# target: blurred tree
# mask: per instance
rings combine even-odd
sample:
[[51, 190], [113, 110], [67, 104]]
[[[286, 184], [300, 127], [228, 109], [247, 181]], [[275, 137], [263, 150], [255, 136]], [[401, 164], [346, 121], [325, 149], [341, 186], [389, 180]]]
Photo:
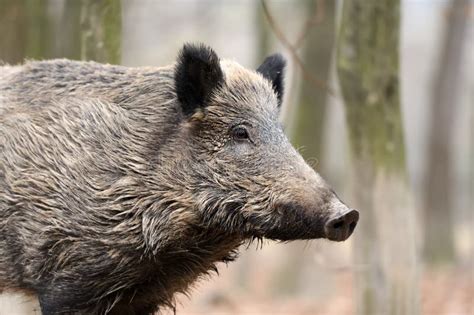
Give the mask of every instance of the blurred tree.
[[[307, 12], [314, 12], [313, 16], [310, 16], [307, 23], [308, 26], [297, 41], [294, 46], [304, 46], [304, 58], [305, 70], [311, 73], [321, 81], [325, 82], [329, 82], [331, 60], [335, 35], [335, 6], [336, 2], [331, 0], [304, 1]], [[326, 100], [328, 96], [328, 90], [323, 87], [314, 85], [314, 82], [302, 81], [300, 99], [296, 108], [295, 121], [292, 125], [294, 129], [291, 131], [292, 139], [292, 143], [297, 147], [304, 147], [301, 153], [309, 161], [322, 156], [323, 129], [324, 125], [326, 109]]]
[[22, 61], [24, 57], [24, 53], [26, 49], [26, 26], [25, 19], [26, 21], [24, 3], [16, 0], [5, 0], [0, 2], [0, 60], [9, 63], [14, 64]]
[[409, 192], [405, 167], [404, 143], [400, 107], [398, 71], [399, 73], [399, 37], [400, 5], [399, 0], [346, 0], [343, 4], [338, 46], [337, 69], [344, 101], [354, 168], [353, 182], [354, 202], [361, 211], [361, 219], [355, 234], [354, 253], [356, 273], [357, 310], [359, 314], [418, 314], [418, 274], [416, 234], [416, 217]]
[[121, 59], [121, 5], [120, 1], [114, 0], [82, 0], [81, 23], [81, 59], [86, 60], [95, 60], [101, 62], [116, 63], [120, 63]]
[[271, 49], [271, 40], [272, 32], [271, 28], [266, 20], [261, 4], [257, 2], [254, 3], [256, 12], [255, 16], [257, 39], [257, 47], [256, 45], [257, 52], [256, 57], [257, 55], [255, 67], [258, 67], [263, 61], [265, 57], [267, 57]]
[[[44, 0], [0, 0], [0, 7], [0, 60], [13, 64], [21, 62], [26, 58], [36, 59], [59, 58], [94, 60], [101, 62], [120, 63], [121, 49], [121, 2], [113, 0], [54, 1]], [[55, 5], [60, 10], [54, 10], [56, 17], [48, 10]]]
[[49, 54], [49, 47], [51, 40], [49, 18], [47, 11], [48, 0], [2, 0], [0, 3], [0, 60], [12, 64], [21, 63], [25, 58], [38, 59], [48, 58]]
[[81, 60], [81, 43], [80, 39], [81, 31], [81, 23], [80, 21], [82, 1], [62, 1], [62, 8], [56, 12], [55, 20], [54, 35], [55, 40], [52, 44], [52, 58], [65, 58], [77, 60]]
[[32, 59], [45, 59], [50, 57], [50, 46], [53, 39], [51, 32], [50, 17], [48, 13], [48, 0], [25, 0], [25, 7], [27, 14], [27, 29], [28, 35], [25, 56]]
[[425, 173], [424, 218], [425, 225], [424, 246], [424, 254], [427, 261], [434, 263], [448, 262], [454, 260], [455, 256], [453, 234], [452, 215], [454, 204], [453, 196], [454, 182], [452, 165], [453, 153], [452, 141], [456, 126], [454, 119], [459, 108], [459, 94], [458, 90], [463, 51], [463, 46], [467, 29], [468, 21], [465, 11], [468, 7], [470, 0], [452, 0], [447, 12], [447, 22], [444, 37], [442, 43], [438, 70], [435, 78], [432, 97], [431, 120], [428, 133], [427, 162]]

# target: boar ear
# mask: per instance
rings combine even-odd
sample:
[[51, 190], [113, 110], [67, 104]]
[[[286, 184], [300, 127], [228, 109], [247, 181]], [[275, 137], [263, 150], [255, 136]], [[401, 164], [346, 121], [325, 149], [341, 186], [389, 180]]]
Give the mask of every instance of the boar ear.
[[286, 64], [286, 60], [282, 55], [277, 53], [270, 56], [266, 58], [262, 64], [258, 67], [257, 72], [261, 73], [264, 77], [270, 81], [278, 99], [278, 106], [280, 106], [282, 102], [284, 89], [284, 72]]
[[179, 54], [175, 71], [175, 86], [178, 99], [182, 106], [183, 113], [187, 116], [191, 115], [199, 108], [204, 107], [211, 94], [224, 80], [224, 78], [217, 54], [209, 47], [202, 44], [195, 45], [191, 44], [185, 44]]

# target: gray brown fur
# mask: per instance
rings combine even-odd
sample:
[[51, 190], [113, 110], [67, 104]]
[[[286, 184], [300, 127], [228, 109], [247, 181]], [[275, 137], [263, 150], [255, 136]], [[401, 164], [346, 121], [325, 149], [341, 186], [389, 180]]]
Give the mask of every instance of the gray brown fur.
[[[325, 237], [322, 225], [331, 214], [345, 210], [332, 191], [289, 144], [278, 122], [278, 98], [270, 82], [260, 74], [228, 61], [219, 61], [225, 78], [190, 117], [184, 114], [176, 93], [176, 65], [160, 68], [134, 68], [64, 60], [25, 63], [21, 66], [0, 68], [0, 290], [14, 290], [38, 295], [43, 314], [149, 314], [163, 307], [173, 307], [175, 293], [185, 292], [191, 283], [215, 268], [215, 262], [234, 260], [238, 246], [250, 239], [267, 237], [273, 239], [286, 240]], [[252, 143], [236, 143], [229, 132], [229, 126], [244, 122], [251, 125]]]

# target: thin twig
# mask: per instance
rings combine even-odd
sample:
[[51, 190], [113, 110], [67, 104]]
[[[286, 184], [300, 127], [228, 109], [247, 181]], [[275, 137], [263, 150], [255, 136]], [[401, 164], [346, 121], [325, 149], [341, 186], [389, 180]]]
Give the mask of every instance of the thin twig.
[[316, 4], [313, 11], [311, 15], [305, 22], [301, 32], [299, 36], [297, 36], [297, 39], [293, 45], [294, 49], [299, 49], [302, 45], [303, 44], [306, 37], [309, 33], [310, 30], [316, 25], [320, 24], [324, 21], [325, 15], [325, 7], [324, 0], [316, 0]]
[[266, 18], [269, 23], [272, 30], [277, 37], [285, 48], [289, 51], [294, 62], [301, 70], [303, 74], [304, 79], [310, 82], [317, 87], [323, 89], [327, 91], [329, 95], [335, 97], [335, 93], [333, 91], [326, 82], [321, 80], [317, 78], [307, 71], [303, 62], [300, 57], [299, 57], [295, 47], [291, 44], [284, 34], [278, 26], [270, 12], [267, 5], [265, 0], [261, 0], [262, 7]]

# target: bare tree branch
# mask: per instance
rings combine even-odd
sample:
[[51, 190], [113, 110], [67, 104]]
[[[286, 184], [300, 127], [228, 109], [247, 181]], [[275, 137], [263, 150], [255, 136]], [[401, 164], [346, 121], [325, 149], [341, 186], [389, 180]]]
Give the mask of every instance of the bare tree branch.
[[316, 0], [316, 4], [313, 11], [311, 15], [305, 22], [302, 30], [297, 39], [293, 45], [294, 48], [297, 49], [301, 48], [302, 44], [303, 44], [306, 37], [309, 32], [314, 26], [322, 23], [325, 19], [326, 9], [324, 0]]
[[[275, 35], [280, 41], [285, 48], [289, 51], [293, 61], [301, 70], [303, 74], [304, 79], [312, 84], [318, 88], [321, 88], [327, 91], [329, 95], [334, 97], [336, 96], [334, 92], [326, 82], [319, 79], [309, 72], [307, 70], [303, 62], [299, 56], [297, 51], [297, 47], [290, 42], [285, 35], [278, 26], [275, 20], [270, 12], [266, 2], [266, 0], [261, 0], [262, 7], [266, 18], [271, 28]], [[298, 38], [296, 44], [301, 44], [299, 43], [305, 35], [309, 30], [308, 24], [314, 22], [306, 22], [306, 24], [301, 35]], [[309, 21], [317, 21], [317, 14], [313, 14]], [[318, 7], [316, 5], [316, 10]]]

